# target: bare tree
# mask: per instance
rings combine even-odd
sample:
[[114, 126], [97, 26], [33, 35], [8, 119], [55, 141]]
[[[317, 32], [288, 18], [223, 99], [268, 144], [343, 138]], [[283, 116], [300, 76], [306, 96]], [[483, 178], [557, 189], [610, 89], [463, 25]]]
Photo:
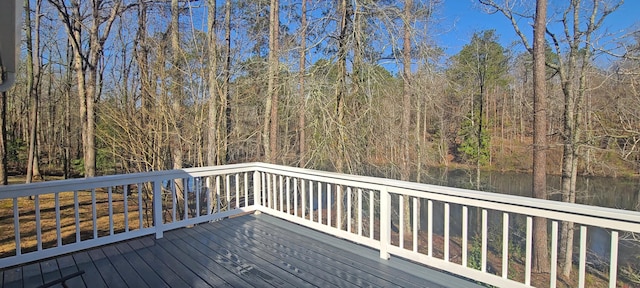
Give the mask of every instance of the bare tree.
[[413, 3], [413, 0], [405, 0], [404, 7], [403, 28], [404, 26], [403, 37], [403, 75], [402, 104], [403, 110], [401, 126], [402, 134], [401, 138], [403, 153], [401, 175], [401, 180], [408, 181], [410, 177], [410, 152], [409, 137], [411, 114], [411, 78], [411, 33], [410, 20]]
[[25, 16], [26, 39], [27, 51], [27, 87], [31, 101], [30, 119], [29, 122], [29, 147], [27, 167], [26, 183], [31, 183], [34, 176], [39, 178], [40, 174], [38, 163], [37, 150], [36, 145], [38, 121], [39, 92], [41, 75], [40, 52], [40, 20], [42, 15], [40, 11], [42, 2], [41, 0], [36, 1], [34, 27], [32, 30], [30, 0], [24, 0]]
[[[547, 5], [546, 0], [536, 0], [536, 6], [533, 45], [533, 52], [534, 64], [533, 68], [534, 104], [534, 125], [533, 166], [533, 179], [532, 196], [536, 198], [547, 199], [546, 186], [546, 137], [547, 132], [546, 95], [546, 80], [545, 57], [546, 47], [545, 42], [546, 20], [546, 15]], [[536, 217], [533, 224], [534, 244], [533, 270], [537, 272], [549, 272], [549, 262], [547, 244], [547, 222], [545, 218]]]
[[[622, 0], [610, 6], [606, 3], [593, 0], [585, 31], [580, 23], [581, 5], [581, 0], [573, 0], [564, 12], [562, 21], [564, 28], [563, 36], [547, 31], [553, 42], [557, 54], [561, 54], [563, 50], [560, 46], [560, 37], [567, 39], [569, 48], [566, 63], [561, 56], [557, 65], [548, 65], [558, 72], [560, 79], [565, 101], [563, 139], [562, 193], [564, 202], [575, 203], [578, 161], [581, 154], [580, 145], [582, 130], [582, 114], [584, 110], [583, 102], [587, 88], [586, 75], [593, 51], [592, 41], [595, 37], [594, 33], [602, 24], [605, 18], [622, 4]], [[572, 222], [563, 222], [560, 250], [564, 254], [563, 277], [569, 277], [573, 266], [573, 244], [574, 226]], [[574, 88], [576, 77], [578, 81], [578, 90]]]
[[216, 0], [207, 0], [208, 10], [207, 20], [208, 38], [207, 49], [208, 55], [208, 92], [209, 96], [208, 111], [208, 126], [207, 133], [208, 137], [207, 141], [207, 165], [213, 166], [219, 164], [219, 151], [217, 148], [219, 139], [217, 137], [219, 127], [217, 111], [218, 109], [218, 100], [217, 102], [218, 89], [217, 68], [218, 52], [216, 16]]
[[[605, 1], [599, 1], [571, 0], [562, 12], [562, 17], [558, 20], [562, 28], [561, 32], [557, 33], [549, 29], [545, 31], [551, 41], [555, 51], [559, 56], [556, 63], [547, 59], [545, 64], [555, 72], [560, 79], [562, 91], [564, 97], [563, 126], [561, 136], [563, 140], [562, 173], [562, 193], [563, 201], [573, 203], [575, 202], [578, 161], [581, 155], [582, 124], [582, 115], [584, 111], [583, 103], [587, 86], [586, 76], [595, 47], [594, 42], [595, 33], [602, 25], [605, 19], [622, 4], [623, 0]], [[506, 4], [499, 4], [493, 0], [479, 0], [484, 6], [489, 8], [491, 12], [500, 12], [509, 20], [527, 50], [533, 54], [533, 49], [528, 42], [527, 38], [518, 25], [517, 17], [531, 17], [524, 13], [514, 11], [513, 7]], [[560, 246], [560, 253], [564, 254], [562, 274], [565, 278], [569, 277], [573, 266], [573, 239], [574, 231], [572, 222], [563, 222]], [[587, 3], [587, 9], [583, 10], [582, 3]]]
[[222, 140], [222, 158], [225, 164], [229, 161], [229, 140], [232, 130], [232, 121], [231, 98], [230, 87], [231, 83], [231, 7], [231, 0], [227, 0], [225, 3], [225, 48], [224, 73], [224, 79], [223, 94], [224, 96], [223, 105], [225, 120], [224, 133], [224, 137], [220, 137]]
[[337, 137], [336, 146], [337, 153], [335, 163], [336, 172], [344, 172], [344, 160], [346, 156], [345, 137], [345, 99], [347, 92], [347, 88], [346, 84], [347, 80], [347, 73], [346, 60], [348, 47], [347, 46], [349, 24], [351, 20], [351, 16], [352, 12], [348, 4], [348, 0], [340, 0], [338, 9], [340, 17], [340, 21], [338, 27], [338, 37], [337, 42], [338, 46], [337, 55], [337, 63], [338, 75], [335, 93], [335, 99], [336, 111], [335, 109], [336, 122], [338, 133], [333, 137]]
[[171, 93], [171, 100], [173, 111], [171, 118], [171, 150], [173, 161], [173, 169], [179, 169], [183, 167], [182, 127], [183, 107], [183, 84], [181, 72], [182, 63], [181, 58], [180, 36], [179, 18], [180, 20], [179, 0], [171, 0], [171, 7], [170, 39], [171, 45], [171, 66], [170, 73], [172, 82], [170, 87]]
[[[7, 123], [6, 119], [7, 103], [7, 92], [3, 90], [0, 94], [0, 150], [0, 185], [8, 185], [7, 152]], [[0, 70], [5, 69], [2, 67], [0, 67]], [[2, 73], [5, 71], [0, 71]]]
[[[100, 71], [99, 64], [103, 56], [104, 46], [109, 36], [113, 24], [117, 16], [127, 8], [121, 0], [112, 1], [94, 0], [87, 6], [88, 15], [82, 14], [85, 10], [81, 8], [81, 2], [77, 0], [70, 0], [70, 7], [65, 0], [47, 0], [55, 6], [64, 25], [73, 50], [74, 58], [74, 68], [77, 80], [77, 85], [80, 107], [80, 117], [82, 129], [82, 137], [85, 177], [94, 177], [96, 172], [95, 123], [95, 105], [99, 98], [100, 92], [98, 80]], [[84, 27], [88, 28], [88, 45], [83, 45], [83, 31]], [[90, 23], [83, 23], [85, 18]]]
[[216, 12], [216, 5], [215, 1], [209, 1], [208, 29], [209, 41], [208, 45], [209, 63], [208, 81], [209, 93], [209, 100], [208, 155], [208, 161], [209, 165], [215, 165], [224, 164], [229, 161], [229, 140], [232, 129], [232, 118], [230, 85], [231, 73], [231, 1], [227, 0], [225, 3], [225, 11], [224, 26], [225, 31], [223, 72], [222, 81], [218, 80], [218, 62], [221, 54], [216, 31], [217, 27]]
[[64, 115], [63, 124], [64, 128], [63, 137], [63, 169], [64, 178], [67, 179], [71, 177], [71, 142], [72, 144], [71, 135], [71, 91], [73, 83], [72, 69], [73, 65], [72, 60], [73, 59], [71, 51], [72, 49], [67, 39], [66, 51], [66, 57], [65, 62], [67, 63], [68, 67], [65, 72], [62, 87], [62, 92], [64, 96]]
[[265, 161], [269, 163], [274, 163], [277, 155], [278, 109], [278, 74], [279, 70], [278, 47], [279, 13], [278, 12], [279, 0], [271, 0], [269, 9], [270, 13], [269, 20], [269, 44], [268, 67], [268, 85], [267, 98], [265, 104], [265, 110], [264, 123], [262, 135], [263, 146], [265, 153]]
[[305, 131], [306, 127], [305, 119], [306, 109], [306, 95], [305, 86], [306, 64], [306, 59], [307, 15], [307, 0], [302, 0], [301, 11], [300, 36], [300, 44], [299, 51], [300, 49], [299, 64], [299, 98], [300, 104], [299, 103], [298, 139], [298, 145], [299, 167], [306, 167], [306, 135]]
[[[403, 152], [401, 174], [401, 180], [410, 181], [411, 166], [410, 153], [410, 140], [411, 108], [411, 65], [412, 61], [411, 56], [411, 29], [410, 24], [411, 14], [413, 7], [413, 0], [405, 0], [404, 5], [403, 30], [403, 75], [402, 104], [403, 110], [401, 126], [402, 134], [401, 139]], [[403, 215], [405, 219], [402, 220], [408, 232], [411, 227], [411, 221], [409, 197], [404, 197], [403, 207], [404, 211]]]

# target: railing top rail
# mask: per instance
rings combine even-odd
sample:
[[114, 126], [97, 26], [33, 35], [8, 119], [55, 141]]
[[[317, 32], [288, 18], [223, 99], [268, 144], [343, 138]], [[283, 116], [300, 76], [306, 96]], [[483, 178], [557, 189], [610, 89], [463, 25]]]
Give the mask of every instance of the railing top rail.
[[254, 163], [258, 169], [267, 172], [272, 172], [293, 173], [300, 175], [321, 176], [321, 177], [361, 183], [367, 186], [376, 185], [374, 186], [411, 190], [417, 192], [426, 192], [473, 200], [537, 209], [545, 211], [556, 212], [569, 213], [605, 219], [615, 220], [640, 224], [640, 212], [634, 211], [610, 208], [571, 203], [512, 195], [457, 188], [382, 178], [367, 176], [343, 174], [338, 173], [261, 163]]
[[251, 171], [255, 170], [255, 165], [251, 163], [243, 163], [241, 164], [233, 164], [221, 166], [216, 166], [189, 168], [176, 170], [156, 171], [134, 173], [114, 175], [108, 175], [89, 178], [82, 178], [40, 182], [25, 184], [17, 184], [4, 186], [0, 186], [0, 200], [5, 199], [10, 199], [16, 197], [24, 197], [50, 193], [82, 190], [112, 186], [140, 183], [158, 180], [192, 177], [209, 176], [219, 174], [242, 172]]
[[487, 203], [496, 203], [526, 208], [538, 209], [544, 211], [568, 213], [640, 224], [640, 212], [547, 200], [503, 194], [411, 182], [367, 176], [346, 174], [270, 164], [257, 162], [219, 166], [188, 168], [177, 170], [157, 171], [115, 175], [111, 175], [87, 178], [62, 180], [24, 184], [9, 185], [0, 187], [0, 200], [50, 193], [89, 189], [179, 178], [209, 176], [220, 174], [253, 171], [258, 171], [284, 174], [296, 177], [304, 177], [315, 178], [321, 181], [334, 180], [337, 184], [348, 185], [357, 185], [363, 188], [372, 189], [380, 189], [385, 186], [392, 192], [400, 190], [407, 190], [417, 193], [426, 192], [454, 197], [458, 199], [467, 199], [481, 201]]

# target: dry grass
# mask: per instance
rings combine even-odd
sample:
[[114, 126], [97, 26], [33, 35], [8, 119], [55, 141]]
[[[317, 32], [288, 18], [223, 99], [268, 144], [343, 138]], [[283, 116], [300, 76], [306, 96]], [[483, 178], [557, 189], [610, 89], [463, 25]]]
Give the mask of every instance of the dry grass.
[[[76, 231], [79, 227], [79, 236], [81, 240], [93, 239], [95, 231], [99, 237], [110, 235], [109, 201], [107, 192], [98, 190], [95, 194], [95, 201], [96, 225], [93, 224], [92, 196], [90, 191], [78, 191], [78, 216], [79, 224], [76, 228], [74, 192], [59, 192], [60, 214], [60, 240], [63, 245], [76, 242]], [[36, 200], [31, 200], [27, 197], [18, 198], [19, 215], [20, 245], [22, 253], [37, 250]], [[39, 197], [42, 249], [58, 246], [58, 241], [56, 223], [55, 194], [46, 194]], [[0, 200], [0, 232], [0, 258], [15, 255], [16, 249], [13, 203], [12, 199]], [[113, 192], [111, 204], [113, 214], [113, 234], [125, 232], [124, 200], [124, 194]], [[133, 194], [128, 197], [128, 225], [130, 230], [135, 230], [140, 228], [139, 215], [139, 210], [137, 194]], [[146, 207], [142, 202], [142, 212]], [[143, 223], [147, 228], [147, 223]]]
[[[38, 199], [39, 205], [42, 249], [55, 247], [60, 244], [64, 245], [86, 240], [122, 233], [127, 230], [132, 231], [152, 226], [152, 197], [148, 192], [152, 188], [148, 185], [140, 186], [142, 202], [138, 196], [139, 188], [135, 185], [130, 186], [127, 195], [127, 219], [125, 219], [125, 199], [123, 186], [113, 187], [110, 202], [108, 188], [97, 189], [93, 191], [77, 191], [78, 207], [77, 211], [78, 224], [76, 224], [76, 212], [74, 196], [74, 192], [58, 192], [58, 197], [60, 213], [60, 237], [58, 237], [57, 229], [55, 193], [40, 195]], [[36, 200], [25, 197], [21, 197], [16, 200], [19, 213], [19, 237], [21, 253], [36, 251], [38, 235], [36, 220]], [[14, 207], [13, 199], [0, 200], [0, 258], [16, 255], [16, 245]], [[188, 207], [185, 212], [183, 200], [178, 200], [176, 208], [176, 221], [183, 219], [186, 213], [188, 218], [197, 217], [195, 193], [189, 193]], [[165, 190], [162, 213], [164, 223], [173, 222], [173, 203], [171, 193]], [[200, 215], [205, 215], [207, 207], [205, 199], [207, 195], [201, 194], [204, 198], [200, 198]], [[23, 183], [23, 179], [12, 179], [14, 183]], [[143, 213], [142, 224], [140, 220], [140, 213]], [[108, 210], [112, 209], [111, 218]]]

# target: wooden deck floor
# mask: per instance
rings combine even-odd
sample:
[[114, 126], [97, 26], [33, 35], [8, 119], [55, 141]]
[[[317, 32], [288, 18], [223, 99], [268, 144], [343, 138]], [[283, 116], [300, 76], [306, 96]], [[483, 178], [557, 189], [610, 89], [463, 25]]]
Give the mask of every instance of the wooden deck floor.
[[[0, 271], [1, 287], [35, 287], [83, 270], [83, 275], [70, 279], [65, 283], [70, 287], [474, 287], [474, 284], [400, 259], [382, 260], [377, 257], [379, 252], [263, 214], [244, 216], [208, 224], [166, 232], [164, 238], [156, 240], [152, 236], [140, 238], [76, 253], [23, 266]], [[63, 287], [59, 284], [52, 287]]]

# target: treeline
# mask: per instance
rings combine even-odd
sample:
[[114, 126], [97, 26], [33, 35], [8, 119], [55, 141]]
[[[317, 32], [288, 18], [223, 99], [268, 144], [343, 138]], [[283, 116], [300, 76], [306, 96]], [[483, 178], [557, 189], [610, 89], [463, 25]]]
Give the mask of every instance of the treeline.
[[[390, 177], [420, 178], [429, 165], [468, 165], [490, 169], [530, 171], [532, 160], [532, 60], [525, 30], [520, 46], [503, 47], [494, 30], [476, 31], [458, 54], [448, 57], [433, 39], [452, 19], [442, 19], [440, 1], [314, 1], [240, 0], [233, 1], [135, 0], [25, 0], [26, 23], [21, 68], [16, 87], [4, 95], [6, 168], [11, 173], [59, 174], [69, 177], [168, 169], [251, 161], [261, 161], [363, 174], [373, 167], [387, 171]], [[547, 65], [549, 172], [600, 175], [637, 175], [640, 170], [640, 111], [638, 30], [609, 35], [606, 24], [610, 13], [619, 7], [612, 1], [565, 1], [550, 3], [556, 11], [570, 11], [549, 16]], [[531, 19], [529, 6], [506, 8], [489, 0], [480, 6], [523, 24]], [[569, 160], [577, 169], [562, 168]]]

